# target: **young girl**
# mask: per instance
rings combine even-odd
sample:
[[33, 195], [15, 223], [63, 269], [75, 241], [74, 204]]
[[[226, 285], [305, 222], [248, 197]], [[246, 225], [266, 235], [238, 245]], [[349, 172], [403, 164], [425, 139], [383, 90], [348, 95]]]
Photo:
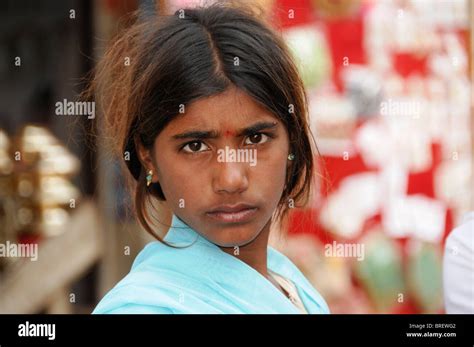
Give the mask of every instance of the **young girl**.
[[[324, 300], [290, 260], [268, 245], [271, 224], [281, 222], [291, 206], [307, 203], [313, 171], [313, 151], [307, 119], [307, 103], [302, 81], [283, 41], [250, 10], [222, 3], [218, 3], [208, 7], [179, 10], [172, 16], [141, 19], [117, 39], [98, 65], [93, 85], [106, 127], [120, 154], [129, 156], [124, 161], [135, 181], [135, 211], [139, 222], [158, 240], [147, 245], [136, 258], [129, 274], [101, 300], [93, 313], [329, 313]], [[150, 222], [150, 197], [164, 201], [173, 212], [172, 224], [164, 239], [160, 238]]]

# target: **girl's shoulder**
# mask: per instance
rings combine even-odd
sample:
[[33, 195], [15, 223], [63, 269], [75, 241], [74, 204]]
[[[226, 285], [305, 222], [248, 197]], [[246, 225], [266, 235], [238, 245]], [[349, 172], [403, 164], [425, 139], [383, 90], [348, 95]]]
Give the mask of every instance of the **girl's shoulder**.
[[123, 278], [104, 296], [92, 313], [174, 313], [174, 308], [179, 307], [180, 299], [185, 292], [189, 292], [189, 286], [196, 288], [200, 285], [192, 278], [178, 270], [184, 263], [185, 253], [172, 248], [157, 241], [147, 244], [134, 260], [130, 272]]

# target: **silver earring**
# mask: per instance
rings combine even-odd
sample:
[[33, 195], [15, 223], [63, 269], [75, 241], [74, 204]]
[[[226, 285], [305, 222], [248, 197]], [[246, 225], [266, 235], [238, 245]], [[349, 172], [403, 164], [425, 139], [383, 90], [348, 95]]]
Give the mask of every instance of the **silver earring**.
[[147, 187], [150, 186], [151, 182], [152, 184], [153, 171], [151, 170], [149, 170], [147, 175], [146, 178], [146, 183]]
[[288, 160], [290, 161], [294, 160], [295, 156], [293, 153], [290, 153], [288, 156]]

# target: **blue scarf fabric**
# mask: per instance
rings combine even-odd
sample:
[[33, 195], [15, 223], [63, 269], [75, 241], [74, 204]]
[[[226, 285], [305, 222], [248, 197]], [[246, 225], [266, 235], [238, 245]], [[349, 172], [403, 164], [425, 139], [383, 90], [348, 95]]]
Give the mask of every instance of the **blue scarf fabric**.
[[[173, 248], [156, 241], [149, 243], [137, 256], [128, 275], [106, 294], [92, 313], [165, 313], [190, 314], [198, 313], [215, 314], [219, 313], [242, 314], [296, 314], [300, 313], [294, 304], [265, 277], [241, 260], [223, 251], [217, 246], [201, 236], [176, 216], [173, 214], [172, 225], [165, 238], [166, 242], [179, 246], [190, 246], [182, 249]], [[269, 246], [267, 253], [267, 265], [270, 270], [290, 280], [295, 284], [304, 306], [309, 313], [330, 313], [325, 301], [293, 263], [286, 256]]]

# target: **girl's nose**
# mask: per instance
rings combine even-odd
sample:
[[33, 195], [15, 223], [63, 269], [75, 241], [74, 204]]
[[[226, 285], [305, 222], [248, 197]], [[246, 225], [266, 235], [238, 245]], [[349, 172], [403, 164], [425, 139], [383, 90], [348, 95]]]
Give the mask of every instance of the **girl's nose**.
[[216, 193], [227, 193], [229, 194], [240, 193], [244, 191], [248, 188], [248, 180], [246, 172], [246, 166], [249, 163], [229, 162], [218, 162], [213, 169], [214, 170], [213, 179], [213, 188]]

